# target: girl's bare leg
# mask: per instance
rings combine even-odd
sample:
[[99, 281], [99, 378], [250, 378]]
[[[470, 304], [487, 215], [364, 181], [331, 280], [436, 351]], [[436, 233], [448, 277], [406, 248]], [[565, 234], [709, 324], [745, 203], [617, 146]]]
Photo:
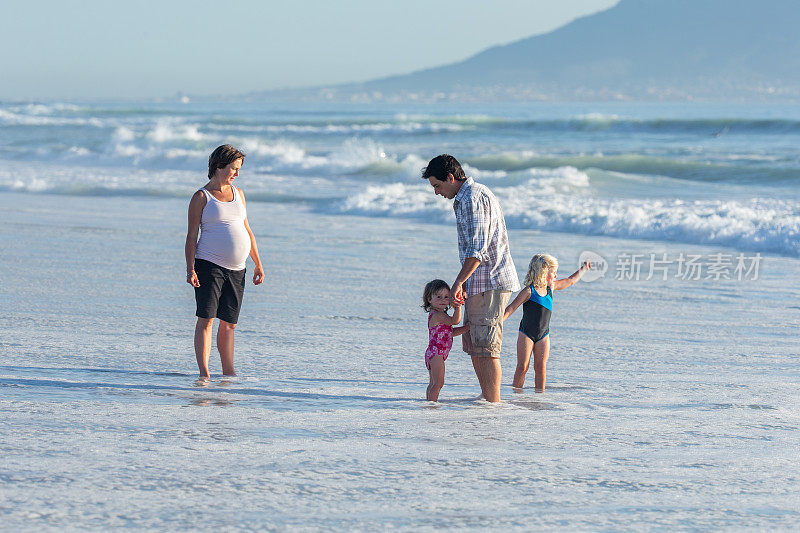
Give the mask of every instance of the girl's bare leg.
[[529, 368], [530, 358], [534, 347], [534, 343], [530, 338], [519, 332], [517, 342], [517, 364], [513, 381], [513, 387], [518, 388], [523, 388], [526, 374]]
[[430, 381], [426, 393], [426, 400], [437, 402], [438, 400], [439, 393], [444, 383], [445, 367], [445, 363], [441, 355], [435, 355], [430, 361], [430, 371], [429, 369]]
[[535, 388], [537, 392], [544, 392], [546, 379], [546, 365], [550, 349], [550, 336], [548, 335], [534, 345], [533, 350], [534, 361], [535, 381]]
[[237, 325], [220, 320], [217, 335], [217, 347], [220, 355], [223, 373], [226, 376], [235, 376], [234, 363], [234, 330]]
[[213, 319], [202, 318], [198, 317], [195, 330], [194, 339], [194, 346], [199, 372], [201, 378], [206, 378], [210, 377], [208, 365], [212, 340], [212, 333]]

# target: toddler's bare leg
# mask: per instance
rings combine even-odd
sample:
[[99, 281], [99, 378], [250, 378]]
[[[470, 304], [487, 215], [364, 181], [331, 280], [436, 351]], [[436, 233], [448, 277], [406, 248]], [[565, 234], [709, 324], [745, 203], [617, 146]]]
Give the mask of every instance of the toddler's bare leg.
[[430, 361], [430, 371], [429, 369], [430, 381], [426, 393], [426, 399], [429, 401], [438, 401], [439, 393], [444, 383], [445, 367], [445, 363], [441, 355], [435, 355]]

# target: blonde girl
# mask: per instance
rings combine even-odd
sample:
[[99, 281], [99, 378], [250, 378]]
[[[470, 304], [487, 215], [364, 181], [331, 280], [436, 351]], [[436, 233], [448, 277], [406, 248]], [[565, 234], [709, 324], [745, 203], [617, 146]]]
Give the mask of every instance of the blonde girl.
[[506, 309], [503, 317], [505, 321], [521, 304], [523, 308], [523, 317], [520, 323], [517, 345], [517, 365], [513, 382], [515, 389], [523, 387], [532, 352], [534, 357], [535, 389], [538, 393], [545, 390], [546, 375], [546, 365], [550, 349], [549, 326], [553, 302], [553, 292], [567, 288], [576, 283], [591, 266], [589, 261], [584, 262], [579, 269], [567, 278], [556, 280], [558, 260], [550, 254], [535, 254], [530, 262], [523, 289]]

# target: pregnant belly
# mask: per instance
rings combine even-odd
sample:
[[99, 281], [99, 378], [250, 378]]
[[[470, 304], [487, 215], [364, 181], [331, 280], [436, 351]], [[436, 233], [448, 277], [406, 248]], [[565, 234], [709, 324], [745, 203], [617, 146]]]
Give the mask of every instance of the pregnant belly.
[[197, 250], [197, 256], [215, 263], [228, 269], [239, 270], [245, 267], [245, 263], [251, 247], [249, 235], [243, 225], [229, 226], [217, 226], [213, 231], [201, 233]]
[[239, 230], [230, 232], [230, 255], [239, 263], [244, 263], [246, 260], [251, 248], [249, 236], [246, 230], [242, 226]]

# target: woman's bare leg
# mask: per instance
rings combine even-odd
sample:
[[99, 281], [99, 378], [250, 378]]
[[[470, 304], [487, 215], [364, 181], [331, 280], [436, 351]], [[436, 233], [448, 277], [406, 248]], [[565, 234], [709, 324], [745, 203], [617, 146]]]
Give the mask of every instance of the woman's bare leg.
[[517, 364], [513, 381], [513, 387], [518, 388], [523, 388], [526, 375], [528, 370], [532, 351], [534, 347], [534, 343], [530, 338], [519, 332], [517, 342]]
[[217, 335], [217, 347], [220, 355], [223, 373], [226, 376], [235, 376], [234, 363], [234, 330], [237, 325], [220, 320]]
[[544, 392], [546, 379], [546, 365], [550, 349], [550, 337], [548, 335], [534, 345], [533, 350], [534, 361], [535, 381], [535, 388], [537, 392]]
[[439, 393], [444, 383], [445, 369], [445, 363], [441, 355], [435, 355], [430, 361], [430, 368], [429, 372], [430, 378], [426, 393], [426, 400], [437, 402], [438, 400]]
[[202, 318], [198, 317], [195, 330], [194, 339], [194, 346], [199, 372], [201, 378], [208, 378], [210, 375], [208, 366], [212, 340], [212, 333], [213, 319]]

